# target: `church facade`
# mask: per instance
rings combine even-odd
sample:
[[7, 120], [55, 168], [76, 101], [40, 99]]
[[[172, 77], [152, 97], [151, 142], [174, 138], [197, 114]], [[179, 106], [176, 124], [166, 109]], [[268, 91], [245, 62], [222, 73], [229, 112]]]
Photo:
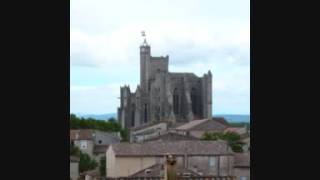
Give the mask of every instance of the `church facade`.
[[118, 120], [123, 127], [126, 128], [137, 127], [146, 124], [159, 121], [168, 121], [173, 123], [182, 122], [186, 122], [197, 119], [212, 118], [212, 75], [210, 70], [201, 77], [196, 76], [194, 73], [176, 73], [168, 71], [169, 59], [169, 55], [158, 57], [151, 56], [151, 49], [145, 39], [143, 43], [140, 47], [140, 85], [138, 85], [135, 92], [131, 92], [129, 85], [120, 87], [120, 106], [118, 109]]

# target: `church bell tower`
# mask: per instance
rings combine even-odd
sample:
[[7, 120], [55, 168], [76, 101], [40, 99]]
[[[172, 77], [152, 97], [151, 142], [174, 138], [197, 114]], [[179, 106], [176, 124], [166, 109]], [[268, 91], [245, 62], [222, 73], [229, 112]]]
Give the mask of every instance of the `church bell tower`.
[[142, 37], [144, 37], [144, 40], [141, 46], [140, 47], [140, 84], [143, 92], [148, 92], [148, 83], [149, 77], [150, 59], [151, 54], [150, 51], [150, 47], [147, 43], [146, 40], [146, 36], [144, 31], [142, 31]]

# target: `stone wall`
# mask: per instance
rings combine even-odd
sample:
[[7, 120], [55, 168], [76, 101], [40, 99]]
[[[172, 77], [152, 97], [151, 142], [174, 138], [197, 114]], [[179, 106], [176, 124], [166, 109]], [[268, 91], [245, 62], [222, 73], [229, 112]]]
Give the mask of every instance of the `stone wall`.
[[[131, 93], [130, 88], [126, 86], [120, 88], [120, 106], [118, 109], [118, 118], [121, 125], [127, 128], [140, 126], [150, 122], [166, 120], [166, 121], [179, 122], [187, 122], [195, 119], [208, 118], [212, 118], [212, 79], [210, 71], [202, 77], [199, 77], [192, 73], [173, 73], [168, 71], [169, 57], [152, 57], [150, 51], [150, 46], [146, 45], [140, 46], [140, 82], [135, 93]], [[176, 91], [177, 96], [173, 96]]]
[[70, 176], [72, 179], [73, 180], [77, 180], [79, 177], [79, 163], [77, 162], [70, 162]]

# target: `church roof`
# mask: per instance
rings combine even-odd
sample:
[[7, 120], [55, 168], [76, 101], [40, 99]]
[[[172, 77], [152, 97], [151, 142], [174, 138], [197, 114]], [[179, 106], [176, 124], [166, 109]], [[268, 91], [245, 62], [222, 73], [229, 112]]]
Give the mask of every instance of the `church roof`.
[[130, 128], [130, 130], [134, 131], [141, 130], [146, 128], [151, 127], [155, 125], [163, 123], [168, 123], [165, 121], [159, 121], [155, 122], [150, 122], [146, 124], [135, 127]]
[[201, 120], [193, 120], [180, 126], [175, 128], [175, 129], [180, 130], [188, 130], [195, 126], [207, 121], [209, 120], [207, 119], [203, 119]]
[[181, 77], [194, 78], [198, 78], [198, 76], [193, 73], [185, 72], [169, 72], [168, 74], [172, 77], [180, 77], [183, 78]]
[[177, 130], [199, 130], [203, 131], [205, 130], [221, 131], [225, 130], [228, 126], [224, 123], [221, 122], [214, 119], [204, 119], [200, 120], [194, 120], [180, 126], [175, 128]]

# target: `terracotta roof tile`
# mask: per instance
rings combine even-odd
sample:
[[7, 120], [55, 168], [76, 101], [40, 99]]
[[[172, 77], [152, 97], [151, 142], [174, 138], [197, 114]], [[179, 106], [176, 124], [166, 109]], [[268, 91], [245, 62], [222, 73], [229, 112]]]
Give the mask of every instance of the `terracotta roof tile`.
[[112, 144], [111, 146], [117, 156], [133, 156], [164, 155], [168, 153], [175, 155], [182, 155], [186, 154], [193, 155], [209, 155], [228, 154], [232, 154], [232, 150], [230, 149], [225, 141], [187, 141], [181, 140], [183, 141], [153, 141], [142, 143], [124, 143]]
[[198, 125], [207, 121], [209, 120], [207, 119], [204, 119], [200, 120], [193, 120], [176, 128], [174, 129], [181, 130], [188, 130], [196, 126], [197, 125]]
[[235, 153], [234, 156], [234, 167], [250, 167], [250, 153]]
[[70, 140], [92, 140], [93, 138], [93, 136], [94, 130], [90, 129], [71, 129], [70, 132]]
[[173, 132], [166, 132], [166, 133], [159, 136], [154, 137], [146, 140], [147, 141], [160, 141], [158, 140], [170, 141], [187, 140], [200, 140], [197, 138], [192, 136], [188, 136], [180, 134]]
[[225, 130], [228, 126], [227, 126], [219, 121], [212, 119], [204, 119], [200, 120], [194, 120], [180, 126], [174, 129], [179, 130], [203, 130], [201, 131], [210, 130], [221, 131]]

